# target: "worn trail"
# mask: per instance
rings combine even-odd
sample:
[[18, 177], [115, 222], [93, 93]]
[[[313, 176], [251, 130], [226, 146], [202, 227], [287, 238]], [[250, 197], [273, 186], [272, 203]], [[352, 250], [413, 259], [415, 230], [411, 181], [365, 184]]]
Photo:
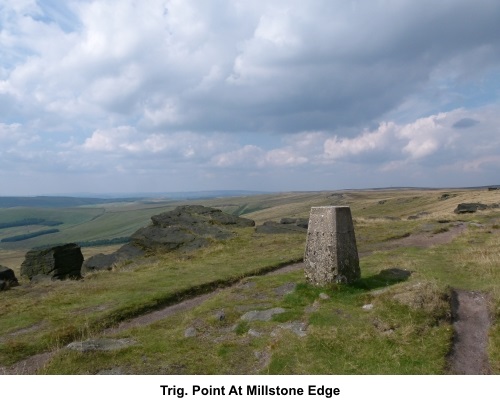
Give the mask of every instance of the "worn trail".
[[491, 374], [488, 358], [488, 331], [490, 327], [490, 315], [488, 309], [488, 295], [479, 292], [459, 290], [452, 290], [451, 306], [454, 335], [452, 348], [448, 358], [448, 366], [450, 374], [475, 375]]

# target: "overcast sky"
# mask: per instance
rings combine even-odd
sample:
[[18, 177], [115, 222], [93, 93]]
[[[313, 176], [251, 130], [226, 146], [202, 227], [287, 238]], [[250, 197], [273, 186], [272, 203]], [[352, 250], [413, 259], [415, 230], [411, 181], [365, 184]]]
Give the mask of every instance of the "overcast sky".
[[337, 189], [398, 186], [456, 187], [500, 184], [500, 0], [299, 0], [115, 0], [0, 0], [0, 195], [32, 195], [53, 193], [176, 191], [238, 189], [269, 191]]

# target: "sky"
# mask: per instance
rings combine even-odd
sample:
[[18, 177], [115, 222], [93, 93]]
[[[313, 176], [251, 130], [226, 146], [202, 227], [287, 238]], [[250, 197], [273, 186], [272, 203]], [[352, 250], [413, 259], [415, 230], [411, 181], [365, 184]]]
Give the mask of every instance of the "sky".
[[88, 193], [128, 193], [209, 190], [297, 191], [384, 187], [461, 187], [500, 184], [500, 2], [496, 0], [265, 0], [65, 0], [0, 0], [0, 195], [24, 195]]

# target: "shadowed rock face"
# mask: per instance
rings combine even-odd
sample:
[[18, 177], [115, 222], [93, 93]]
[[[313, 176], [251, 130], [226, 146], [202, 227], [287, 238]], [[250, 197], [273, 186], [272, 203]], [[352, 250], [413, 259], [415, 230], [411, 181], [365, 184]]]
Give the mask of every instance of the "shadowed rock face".
[[16, 278], [13, 270], [9, 268], [2, 265], [0, 265], [0, 291], [5, 290], [6, 290], [11, 287], [18, 286], [19, 284], [17, 278]]
[[225, 213], [218, 209], [196, 205], [180, 206], [173, 210], [151, 217], [152, 224], [138, 230], [130, 237], [131, 242], [123, 246], [115, 253], [108, 255], [100, 254], [92, 257], [85, 262], [82, 271], [109, 270], [118, 262], [139, 257], [147, 253], [156, 251], [167, 252], [175, 250], [188, 251], [194, 250], [207, 245], [214, 240], [225, 240], [234, 236], [233, 227], [253, 227], [255, 224], [253, 220], [239, 217]]
[[54, 279], [62, 280], [68, 278], [77, 279], [82, 277], [80, 272], [83, 261], [83, 256], [80, 247], [76, 244], [72, 243], [70, 244], [62, 245], [44, 249], [33, 249], [27, 252], [25, 259], [21, 266], [21, 276], [25, 276], [31, 279], [36, 276], [48, 276]]

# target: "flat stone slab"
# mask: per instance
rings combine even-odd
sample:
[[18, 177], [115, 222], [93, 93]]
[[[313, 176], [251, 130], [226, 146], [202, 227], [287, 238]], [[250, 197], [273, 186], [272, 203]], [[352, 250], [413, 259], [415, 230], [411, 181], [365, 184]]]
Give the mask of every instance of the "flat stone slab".
[[296, 286], [296, 283], [290, 282], [287, 283], [278, 287], [274, 289], [274, 292], [279, 296], [283, 296], [291, 293], [295, 290]]
[[281, 329], [285, 329], [289, 330], [295, 334], [300, 337], [305, 337], [307, 334], [307, 327], [308, 327], [307, 323], [298, 321], [294, 321], [296, 322], [290, 322], [282, 324], [279, 326]]
[[247, 321], [270, 321], [274, 315], [282, 313], [286, 312], [285, 311], [285, 309], [281, 308], [270, 308], [272, 309], [257, 311], [259, 310], [257, 310], [250, 311], [242, 315], [240, 319]]
[[133, 345], [136, 343], [134, 340], [125, 338], [123, 339], [111, 339], [104, 338], [100, 339], [92, 339], [85, 341], [77, 342], [73, 342], [67, 345], [66, 347], [71, 350], [82, 352], [97, 351], [109, 351], [122, 349]]

